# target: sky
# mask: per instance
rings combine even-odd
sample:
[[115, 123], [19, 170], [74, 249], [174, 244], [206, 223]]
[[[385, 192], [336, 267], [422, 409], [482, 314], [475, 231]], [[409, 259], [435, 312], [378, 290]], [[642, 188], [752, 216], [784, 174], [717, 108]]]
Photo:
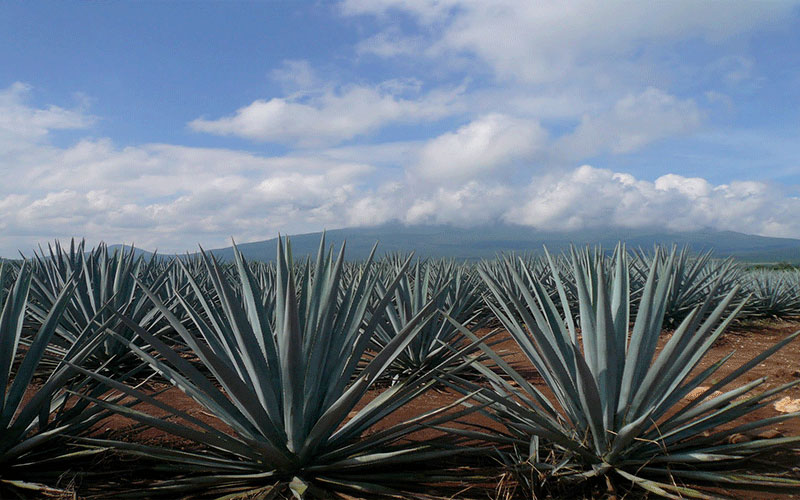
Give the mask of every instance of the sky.
[[658, 226], [676, 230], [721, 229], [769, 236], [800, 237], [800, 3], [785, 1], [478, 1], [432, 0], [71, 2], [6, 0], [0, 6], [0, 255], [10, 256], [56, 239], [85, 238], [88, 243], [134, 243], [141, 248], [172, 252], [267, 239], [278, 235], [384, 223], [449, 224], [465, 227], [499, 223], [521, 224], [548, 230]]

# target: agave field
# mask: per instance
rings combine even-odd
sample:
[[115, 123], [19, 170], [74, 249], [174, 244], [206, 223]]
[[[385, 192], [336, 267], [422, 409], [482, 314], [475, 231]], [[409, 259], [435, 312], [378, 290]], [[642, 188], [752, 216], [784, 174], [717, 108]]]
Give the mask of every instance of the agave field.
[[310, 498], [657, 498], [773, 498], [800, 490], [800, 311], [800, 271], [752, 269], [732, 260], [671, 248], [646, 250], [574, 248], [565, 254], [506, 255], [478, 263], [417, 259], [411, 255], [372, 256], [362, 263], [345, 260], [345, 248], [329, 249], [323, 236], [317, 256], [295, 258], [288, 239], [279, 241], [275, 263], [249, 262], [237, 251], [234, 262], [221, 262], [205, 252], [174, 258], [138, 258], [132, 249], [110, 253], [104, 245], [88, 250], [82, 243], [56, 244], [26, 259], [3, 262], [0, 271], [0, 376], [5, 389], [0, 398], [0, 498], [210, 498], [231, 499]]

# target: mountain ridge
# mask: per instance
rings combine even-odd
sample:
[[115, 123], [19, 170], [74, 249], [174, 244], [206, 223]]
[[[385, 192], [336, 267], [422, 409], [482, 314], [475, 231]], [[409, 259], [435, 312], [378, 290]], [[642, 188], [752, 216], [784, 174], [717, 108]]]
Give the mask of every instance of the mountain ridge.
[[[767, 237], [729, 231], [706, 230], [692, 231], [670, 231], [659, 228], [597, 228], [574, 231], [541, 231], [525, 226], [499, 225], [464, 228], [442, 225], [406, 226], [395, 222], [378, 226], [336, 229], [325, 231], [327, 244], [338, 248], [346, 239], [346, 257], [351, 260], [365, 259], [377, 241], [379, 254], [415, 251], [419, 257], [452, 258], [459, 260], [476, 260], [493, 257], [499, 253], [541, 253], [544, 245], [551, 251], [559, 252], [569, 248], [569, 244], [614, 247], [618, 241], [623, 241], [631, 248], [641, 247], [646, 250], [655, 245], [688, 245], [695, 253], [711, 249], [719, 257], [731, 256], [750, 262], [785, 262], [800, 263], [800, 239]], [[237, 244], [238, 249], [250, 260], [274, 260], [278, 237], [260, 241]], [[290, 235], [294, 254], [298, 256], [313, 254], [317, 251], [322, 231]], [[223, 261], [233, 258], [233, 246], [208, 250]]]

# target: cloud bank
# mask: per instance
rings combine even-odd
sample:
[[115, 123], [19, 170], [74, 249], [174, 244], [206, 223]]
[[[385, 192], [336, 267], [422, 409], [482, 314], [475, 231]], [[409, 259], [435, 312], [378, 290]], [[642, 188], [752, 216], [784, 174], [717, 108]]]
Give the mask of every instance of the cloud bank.
[[[16, 84], [0, 93], [0, 117], [13, 113], [23, 126], [0, 128], [0, 142], [17, 144], [14, 149], [4, 149], [5, 181], [0, 187], [2, 255], [11, 255], [35, 242], [81, 235], [91, 241], [123, 241], [166, 251], [192, 250], [197, 242], [209, 247], [226, 245], [232, 235], [240, 242], [272, 238], [279, 230], [304, 231], [380, 223], [397, 220], [410, 224], [445, 223], [467, 226], [495, 221], [523, 224], [544, 229], [569, 230], [608, 224], [631, 227], [659, 224], [678, 231], [712, 227], [775, 236], [800, 237], [800, 200], [767, 183], [749, 181], [715, 185], [704, 179], [668, 174], [651, 181], [587, 165], [563, 170], [529, 169], [528, 163], [559, 150], [566, 138], [550, 138], [540, 124], [499, 114], [481, 116], [461, 127], [428, 140], [403, 145], [410, 160], [405, 168], [394, 168], [390, 176], [379, 166], [381, 151], [316, 150], [271, 157], [242, 151], [157, 144], [118, 148], [110, 139], [83, 139], [67, 147], [56, 147], [46, 138], [58, 129], [87, 127], [93, 119], [82, 112], [52, 106], [37, 108], [26, 103], [26, 88]], [[582, 135], [583, 122], [574, 134]]]
[[[797, 178], [796, 141], [773, 138], [772, 130], [731, 126], [738, 115], [749, 116], [762, 100], [743, 113], [740, 99], [762, 94], [763, 66], [747, 49], [757, 34], [780, 35], [798, 15], [792, 2], [757, 3], [739, 0], [644, 3], [630, 0], [549, 2], [426, 0], [344, 0], [335, 6], [332, 20], [352, 30], [348, 49], [321, 47], [322, 67], [300, 58], [276, 61], [259, 77], [271, 80], [271, 90], [211, 115], [202, 109], [184, 109], [175, 126], [201, 148], [161, 142], [129, 143], [95, 132], [99, 120], [85, 105], [33, 104], [37, 89], [23, 82], [0, 88], [0, 235], [0, 256], [55, 238], [85, 237], [90, 241], [126, 242], [170, 252], [228, 245], [231, 236], [242, 242], [273, 238], [277, 232], [297, 232], [399, 221], [409, 224], [443, 223], [467, 226], [496, 222], [516, 223], [549, 230], [571, 230], [608, 225], [631, 227], [661, 225], [678, 231], [708, 228], [800, 238], [798, 186], [782, 186], [773, 179]], [[677, 164], [682, 155], [712, 159], [698, 171]], [[758, 159], [760, 152], [784, 148], [777, 161]], [[670, 147], [695, 140], [683, 153]]]
[[[339, 143], [357, 136], [370, 133], [394, 122], [416, 123], [421, 121], [438, 119], [452, 114], [457, 108], [458, 90], [439, 90], [409, 98], [402, 97], [393, 82], [387, 82], [382, 86], [373, 87], [361, 86], [352, 86], [334, 91], [328, 90], [319, 95], [309, 96], [303, 95], [265, 100], [258, 100], [237, 110], [234, 115], [211, 120], [199, 117], [188, 125], [197, 131], [221, 135], [233, 135], [256, 141], [281, 143], [305, 147]], [[303, 70], [298, 75], [304, 80], [308, 79]]]

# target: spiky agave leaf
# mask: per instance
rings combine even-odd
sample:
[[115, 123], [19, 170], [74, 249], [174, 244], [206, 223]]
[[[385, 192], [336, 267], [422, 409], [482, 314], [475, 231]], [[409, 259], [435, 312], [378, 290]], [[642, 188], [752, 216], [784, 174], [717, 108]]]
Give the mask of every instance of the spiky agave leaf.
[[743, 288], [750, 296], [747, 304], [742, 313], [743, 317], [752, 319], [761, 318], [778, 318], [783, 319], [800, 317], [800, 272], [796, 270], [787, 271], [752, 271], [745, 274], [742, 278]]
[[678, 251], [677, 246], [673, 246], [671, 251], [663, 247], [656, 246], [653, 253], [647, 254], [640, 249], [634, 255], [631, 268], [633, 272], [632, 282], [646, 283], [649, 268], [650, 270], [658, 260], [662, 266], [670, 256], [673, 260], [669, 273], [662, 278], [669, 281], [669, 292], [665, 307], [664, 318], [665, 324], [672, 327], [676, 326], [694, 309], [709, 301], [716, 302], [721, 301], [737, 283], [741, 271], [738, 264], [730, 257], [723, 259], [714, 258], [712, 249], [699, 254], [692, 254], [688, 246], [684, 246]]
[[90, 405], [86, 399], [75, 394], [99, 398], [108, 390], [90, 379], [76, 377], [77, 370], [68, 364], [83, 362], [101, 343], [102, 337], [97, 335], [66, 353], [65, 362], [48, 371], [43, 381], [36, 381], [37, 387], [32, 386], [47, 346], [55, 334], [58, 324], [75, 288], [73, 280], [67, 281], [24, 351], [20, 349], [23, 326], [31, 284], [32, 273], [29, 264], [23, 263], [14, 284], [5, 297], [0, 314], [0, 385], [3, 389], [0, 393], [0, 494], [3, 486], [51, 493], [53, 488], [42, 485], [40, 481], [54, 481], [65, 470], [57, 468], [59, 459], [74, 459], [81, 455], [97, 453], [97, 449], [80, 451], [56, 443], [66, 436], [82, 433], [106, 415], [102, 408]]
[[[614, 473], [647, 489], [686, 495], [704, 495], [691, 488], [677, 490], [666, 478], [695, 483], [701, 476], [687, 472], [703, 470], [703, 480], [725, 482], [740, 459], [764, 450], [800, 441], [800, 437], [727, 444], [728, 436], [775, 423], [776, 417], [736, 425], [737, 419], [767, 405], [780, 392], [800, 382], [758, 392], [762, 379], [716, 394], [795, 337], [799, 331], [715, 383], [711, 379], [730, 356], [695, 374], [694, 370], [742, 306], [726, 314], [738, 291], [732, 288], [721, 301], [713, 300], [719, 286], [726, 281], [722, 275], [709, 286], [707, 299], [688, 314], [658, 353], [657, 345], [670, 292], [675, 252], [664, 259], [656, 257], [649, 271], [633, 326], [629, 331], [630, 304], [627, 253], [618, 246], [611, 270], [590, 258], [587, 252], [572, 251], [572, 262], [579, 301], [580, 332], [567, 313], [563, 319], [540, 282], [511, 268], [517, 289], [508, 292], [494, 276], [482, 271], [485, 282], [498, 301], [495, 313], [553, 394], [552, 399], [539, 391], [487, 347], [482, 348], [513, 383], [487, 368], [481, 369], [495, 390], [487, 390], [453, 375], [451, 384], [465, 393], [480, 390], [477, 400], [492, 407], [492, 417], [505, 425], [509, 432], [501, 436], [471, 431], [452, 431], [460, 435], [509, 442], [526, 449], [536, 436], [549, 443], [561, 462], [558, 467], [531, 459], [533, 466], [565, 480], [584, 480]], [[780, 484], [798, 486], [800, 482], [753, 475], [738, 480], [739, 485], [755, 487]], [[552, 268], [564, 310], [569, 311], [568, 301], [556, 269]], [[687, 404], [686, 395], [706, 384], [710, 386], [697, 398]], [[783, 420], [799, 416], [792, 414], [777, 418]], [[518, 289], [524, 291], [522, 300], [517, 295]], [[464, 334], [478, 340], [463, 327]]]
[[[481, 297], [477, 289], [478, 281], [462, 267], [457, 267], [453, 261], [417, 261], [395, 288], [394, 298], [387, 306], [384, 321], [378, 323], [373, 341], [374, 347], [379, 351], [393, 340], [417, 314], [434, 301], [436, 309], [444, 312], [461, 323], [470, 325], [474, 328], [480, 328], [483, 323], [480, 316]], [[418, 372], [425, 372], [434, 367], [460, 363], [461, 356], [478, 350], [475, 344], [466, 352], [460, 352], [469, 343], [460, 331], [443, 315], [436, 315], [421, 327], [420, 331], [397, 357], [387, 371], [386, 376], [396, 379], [408, 377]], [[382, 295], [386, 293], [382, 283], [378, 282]]]
[[[56, 365], [72, 347], [76, 347], [80, 339], [86, 339], [83, 331], [108, 322], [111, 329], [132, 340], [135, 336], [133, 331], [116, 318], [114, 311], [122, 310], [138, 323], [146, 326], [155, 324], [161, 317], [135, 282], [137, 277], [148, 282], [152, 289], [159, 289], [168, 276], [170, 267], [166, 266], [156, 274], [158, 260], [155, 254], [148, 260], [136, 256], [133, 247], [109, 253], [107, 246], [103, 243], [86, 253], [83, 242], [76, 243], [72, 240], [69, 250], [63, 249], [58, 241], [52, 246], [48, 246], [49, 254], [37, 253], [31, 263], [34, 269], [31, 291], [30, 322], [34, 329], [41, 325], [61, 292], [68, 285], [73, 288], [55, 331], [56, 335], [48, 347], [49, 365]], [[105, 365], [121, 374], [127, 371], [138, 361], [134, 356], [127, 361], [120, 359], [128, 355], [128, 351], [118, 342], [106, 339], [101, 347], [94, 350], [90, 362], [95, 366]]]
[[15, 272], [15, 265], [11, 262], [0, 258], [0, 304], [4, 304], [7, 295], [13, 283]]
[[275, 482], [311, 485], [315, 487], [385, 493], [398, 485], [409, 487], [409, 477], [422, 481], [431, 471], [423, 469], [399, 471], [397, 465], [412, 465], [463, 452], [454, 443], [432, 442], [414, 444], [403, 441], [426, 421], [438, 424], [450, 418], [447, 410], [459, 403], [369, 433], [365, 432], [433, 385], [435, 371], [385, 390], [363, 405], [368, 389], [383, 374], [434, 313], [435, 301], [428, 304], [364, 366], [361, 362], [409, 261], [405, 262], [383, 296], [375, 295], [379, 276], [371, 271], [369, 262], [351, 281], [343, 281], [344, 251], [334, 260], [332, 252], [325, 252], [324, 236], [315, 262], [296, 275], [289, 242], [279, 241], [274, 293], [274, 316], [267, 315], [258, 281], [238, 250], [234, 259], [242, 290], [236, 293], [214, 258], [204, 254], [206, 268], [220, 301], [219, 307], [201, 302], [203, 310], [197, 310], [184, 295], [177, 298], [195, 323], [197, 334], [187, 328], [155, 294], [144, 288], [154, 303], [207, 368], [208, 374], [201, 372], [161, 340], [122, 316], [150, 348], [126, 341], [133, 352], [226, 425], [230, 431], [212, 426], [169, 404], [99, 374], [86, 372], [125, 394], [145, 401], [183, 420], [183, 424], [101, 401], [96, 403], [138, 421], [207, 447], [201, 451], [182, 452], [134, 444], [94, 442], [169, 462], [173, 471], [203, 472], [203, 476], [192, 476], [156, 484], [152, 492], [172, 493], [203, 488], [220, 494], [264, 487]]

